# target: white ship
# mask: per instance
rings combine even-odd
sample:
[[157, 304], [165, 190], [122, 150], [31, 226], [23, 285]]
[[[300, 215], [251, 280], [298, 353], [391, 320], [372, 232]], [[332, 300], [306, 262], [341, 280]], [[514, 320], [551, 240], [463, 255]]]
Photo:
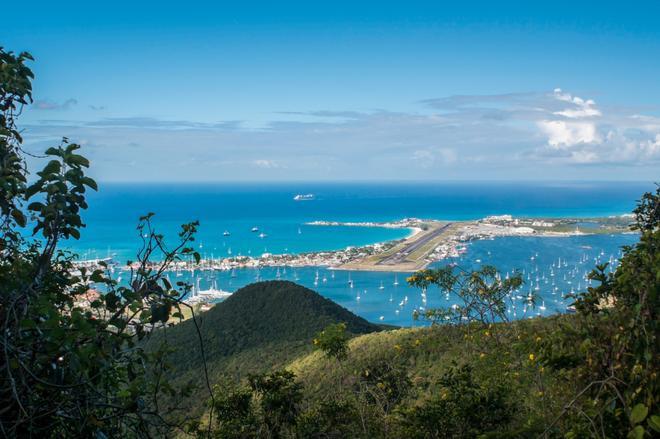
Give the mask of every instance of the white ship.
[[315, 195], [310, 193], [311, 194], [298, 194], [293, 197], [294, 200], [297, 201], [306, 201], [313, 200], [315, 199]]

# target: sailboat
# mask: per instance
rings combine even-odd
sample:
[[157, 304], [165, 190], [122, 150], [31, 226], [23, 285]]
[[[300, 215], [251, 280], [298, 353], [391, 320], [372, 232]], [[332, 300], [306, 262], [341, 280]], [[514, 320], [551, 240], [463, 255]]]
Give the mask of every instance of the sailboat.
[[395, 276], [393, 284], [394, 286], [398, 286], [399, 284], [397, 275], [395, 273]]

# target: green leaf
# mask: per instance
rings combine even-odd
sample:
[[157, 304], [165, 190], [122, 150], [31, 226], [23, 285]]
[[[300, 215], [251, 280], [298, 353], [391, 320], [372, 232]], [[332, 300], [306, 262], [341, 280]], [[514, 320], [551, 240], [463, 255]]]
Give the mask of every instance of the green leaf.
[[660, 432], [660, 416], [658, 415], [651, 415], [647, 421], [648, 425], [656, 432]]
[[96, 182], [92, 178], [88, 177], [84, 177], [82, 180], [82, 183], [94, 190], [97, 191], [98, 191], [98, 186]]
[[641, 422], [645, 419], [648, 414], [648, 408], [644, 404], [640, 403], [633, 407], [630, 417], [632, 423], [637, 424]]
[[40, 173], [47, 174], [54, 174], [59, 173], [61, 169], [61, 165], [59, 161], [55, 160], [51, 160], [43, 169]]
[[35, 329], [37, 325], [36, 324], [34, 320], [30, 319], [22, 319], [20, 323], [21, 328], [28, 329]]
[[80, 155], [74, 154], [72, 154], [69, 158], [68, 163], [74, 165], [78, 165], [84, 167], [89, 167], [89, 161], [84, 157]]
[[645, 431], [643, 427], [639, 425], [638, 425], [629, 432], [627, 436], [628, 439], [643, 439]]
[[58, 156], [60, 155], [60, 151], [59, 148], [53, 147], [49, 147], [45, 152], [46, 155], [54, 155]]
[[12, 218], [13, 217], [16, 222], [20, 227], [24, 227], [26, 224], [26, 220], [25, 215], [19, 210], [15, 209], [11, 211]]

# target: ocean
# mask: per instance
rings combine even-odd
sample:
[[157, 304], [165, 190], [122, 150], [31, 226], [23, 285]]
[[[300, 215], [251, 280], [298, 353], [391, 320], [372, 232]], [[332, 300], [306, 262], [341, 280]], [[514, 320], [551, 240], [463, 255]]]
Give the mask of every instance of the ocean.
[[[237, 184], [100, 184], [100, 192], [89, 195], [90, 209], [84, 213], [85, 228], [79, 241], [64, 242], [64, 246], [78, 253], [81, 259], [111, 257], [121, 263], [134, 258], [139, 238], [136, 226], [140, 216], [153, 211], [155, 227], [174, 242], [179, 224], [199, 219], [199, 232], [194, 245], [203, 256], [217, 258], [232, 255], [258, 256], [264, 253], [293, 253], [339, 249], [402, 238], [409, 234], [408, 230], [356, 227], [325, 227], [304, 225], [311, 221], [322, 220], [346, 222], [387, 221], [410, 217], [429, 219], [462, 220], [505, 214], [529, 217], [595, 217], [630, 213], [641, 193], [654, 189], [651, 183], [478, 183], [313, 183]], [[505, 273], [516, 268], [533, 274], [527, 287], [538, 288], [546, 303], [542, 314], [565, 311], [565, 303], [552, 293], [556, 287], [565, 292], [584, 286], [584, 272], [591, 268], [596, 260], [616, 260], [622, 245], [634, 243], [637, 238], [633, 233], [559, 238], [501, 238], [470, 243], [466, 253], [454, 262], [470, 267], [488, 263], [498, 266]], [[286, 270], [273, 268], [237, 270], [233, 277], [229, 272], [214, 273], [218, 287], [232, 291], [258, 279], [291, 279], [309, 287], [369, 320], [398, 325], [413, 326], [412, 310], [421, 306], [451, 305], [454, 299], [429, 294], [428, 303], [424, 305], [418, 292], [405, 285], [405, 274], [360, 272], [351, 272], [354, 288], [349, 287], [347, 272], [310, 267]], [[558, 258], [563, 261], [552, 286], [548, 270]], [[295, 194], [313, 193], [316, 199], [308, 201], [293, 201]], [[213, 281], [208, 273], [197, 274], [202, 288]], [[254, 226], [267, 235], [263, 239], [251, 230]], [[520, 315], [522, 308], [514, 318], [531, 317], [531, 312]], [[395, 275], [399, 285], [394, 286]]]

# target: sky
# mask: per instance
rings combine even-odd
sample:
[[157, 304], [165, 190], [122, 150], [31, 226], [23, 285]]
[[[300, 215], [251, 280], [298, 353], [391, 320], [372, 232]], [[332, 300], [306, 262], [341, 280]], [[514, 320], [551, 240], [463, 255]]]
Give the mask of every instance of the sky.
[[466, 1], [456, 2], [309, 2], [153, 2], [120, 0], [111, 2], [11, 2], [1, 8], [6, 19], [0, 29], [0, 45], [12, 51], [29, 51], [35, 58], [34, 102], [20, 117], [27, 151], [36, 154], [59, 142], [63, 135], [80, 144], [92, 163], [91, 174], [100, 181], [139, 182], [413, 180], [658, 180], [660, 176], [660, 2], [555, 1], [521, 2]]

